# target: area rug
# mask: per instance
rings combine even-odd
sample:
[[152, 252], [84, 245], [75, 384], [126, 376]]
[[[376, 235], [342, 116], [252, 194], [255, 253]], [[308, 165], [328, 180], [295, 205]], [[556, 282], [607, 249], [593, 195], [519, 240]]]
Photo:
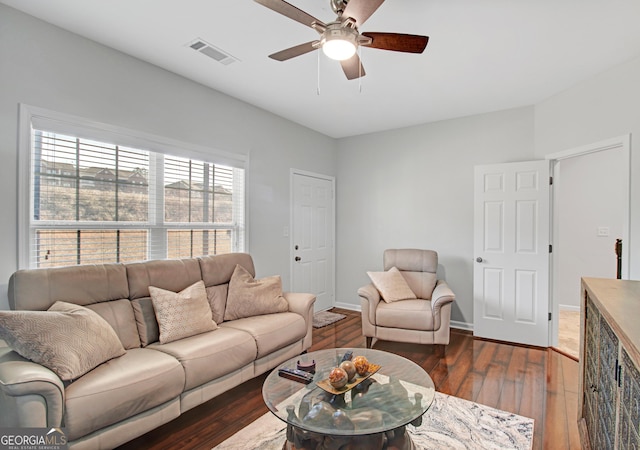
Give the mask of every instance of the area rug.
[[[424, 416], [422, 425], [418, 427], [408, 426], [407, 429], [417, 450], [436, 449], [532, 449], [534, 420], [532, 419], [436, 392], [434, 403]], [[285, 439], [286, 424], [269, 412], [238, 432], [222, 443], [213, 450], [281, 450]]]
[[313, 318], [313, 328], [321, 328], [336, 322], [345, 318], [347, 316], [342, 314], [325, 311], [315, 312]]

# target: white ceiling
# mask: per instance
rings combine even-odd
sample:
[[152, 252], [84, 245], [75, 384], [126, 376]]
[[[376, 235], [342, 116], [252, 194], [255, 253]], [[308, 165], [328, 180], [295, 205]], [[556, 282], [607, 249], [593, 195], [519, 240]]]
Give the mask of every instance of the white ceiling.
[[[533, 104], [611, 67], [640, 55], [640, 0], [387, 0], [359, 31], [395, 32], [428, 35], [430, 40], [425, 52], [419, 55], [362, 48], [362, 59], [367, 75], [360, 80], [347, 81], [338, 63], [314, 52], [283, 62], [272, 61], [266, 55], [317, 38], [315, 31], [248, 0], [0, 0], [3, 3], [78, 34], [171, 71], [330, 136], [337, 138]], [[235, 56], [239, 62], [224, 66], [188, 47], [195, 38], [200, 38]], [[328, 0], [289, 0], [292, 4], [325, 22], [335, 19]]]

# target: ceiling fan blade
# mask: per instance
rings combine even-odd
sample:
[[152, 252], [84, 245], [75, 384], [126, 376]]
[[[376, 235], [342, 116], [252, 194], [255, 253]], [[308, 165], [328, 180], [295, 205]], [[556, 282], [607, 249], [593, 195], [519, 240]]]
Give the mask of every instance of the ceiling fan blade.
[[368, 47], [393, 51], [416, 53], [422, 53], [426, 47], [429, 37], [425, 36], [405, 34], [392, 33], [365, 32], [361, 35], [371, 38], [372, 42], [366, 46]]
[[304, 54], [312, 51], [317, 49], [312, 45], [318, 41], [313, 41], [302, 44], [280, 51], [268, 56], [271, 58], [278, 61], [284, 61]]
[[268, 8], [302, 24], [311, 27], [312, 23], [316, 22], [324, 25], [323, 22], [294, 6], [282, 0], [253, 0], [256, 2]]
[[361, 63], [359, 56], [355, 53], [351, 58], [344, 60], [340, 61], [343, 70], [346, 76], [349, 80], [355, 79], [366, 75], [364, 68]]
[[349, 0], [342, 16], [351, 17], [356, 20], [356, 26], [360, 27], [380, 6], [385, 0]]

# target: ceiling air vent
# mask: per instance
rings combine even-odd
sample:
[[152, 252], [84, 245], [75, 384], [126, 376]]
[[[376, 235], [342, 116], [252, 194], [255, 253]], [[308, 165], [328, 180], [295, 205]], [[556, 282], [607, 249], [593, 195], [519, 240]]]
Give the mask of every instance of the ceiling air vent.
[[239, 61], [238, 59], [218, 48], [206, 42], [201, 39], [197, 39], [187, 45], [191, 48], [211, 58], [224, 65], [228, 65], [235, 62]]

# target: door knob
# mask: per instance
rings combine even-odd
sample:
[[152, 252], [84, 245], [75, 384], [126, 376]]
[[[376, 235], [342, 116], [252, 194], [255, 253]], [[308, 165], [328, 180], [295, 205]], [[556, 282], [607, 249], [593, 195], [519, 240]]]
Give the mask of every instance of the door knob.
[[482, 257], [477, 257], [476, 260], [476, 262], [480, 263], [484, 261], [483, 260]]
[[296, 261], [296, 262], [301, 260], [301, 257], [297, 256], [293, 259]]

